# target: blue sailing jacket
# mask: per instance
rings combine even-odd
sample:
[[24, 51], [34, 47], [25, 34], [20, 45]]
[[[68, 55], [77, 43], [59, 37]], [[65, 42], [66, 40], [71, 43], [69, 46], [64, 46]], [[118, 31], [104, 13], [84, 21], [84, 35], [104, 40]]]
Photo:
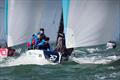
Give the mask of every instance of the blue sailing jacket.
[[33, 39], [34, 39], [36, 43], [36, 41], [37, 37], [34, 33], [34, 37], [33, 35], [32, 37], [29, 41], [31, 44]]
[[39, 40], [38, 47], [43, 46], [46, 42], [43, 38], [40, 42]]

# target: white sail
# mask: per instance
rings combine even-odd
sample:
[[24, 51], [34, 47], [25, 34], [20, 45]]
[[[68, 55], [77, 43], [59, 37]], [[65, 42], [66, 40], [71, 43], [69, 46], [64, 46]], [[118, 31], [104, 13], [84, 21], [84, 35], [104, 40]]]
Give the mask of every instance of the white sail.
[[0, 46], [2, 47], [6, 47], [7, 38], [6, 40], [7, 37], [6, 36], [6, 31], [5, 18], [5, 0], [0, 0]]
[[57, 33], [60, 21], [62, 9], [62, 4], [60, 0], [8, 0], [8, 46], [12, 46], [23, 43], [29, 40], [31, 36], [33, 33], [37, 33], [38, 32], [40, 28], [44, 28], [45, 30], [45, 34], [50, 37], [50, 41], [52, 42], [56, 41]]
[[[5, 1], [4, 0], [0, 0], [0, 40], [3, 40], [5, 39], [5, 24], [4, 26], [5, 18]], [[0, 41], [0, 42], [1, 42], [2, 41]]]
[[[66, 38], [66, 46], [67, 48], [76, 47], [81, 47], [97, 45], [106, 43], [107, 41], [112, 40], [117, 41], [120, 37], [120, 0], [70, 0], [69, 5], [70, 6], [64, 6], [63, 8], [69, 7], [68, 10], [68, 17], [66, 23], [68, 24], [63, 26], [67, 27], [67, 30], [65, 34]], [[64, 13], [63, 11], [64, 15], [65, 15], [65, 11]], [[64, 9], [62, 10], [64, 11]], [[65, 21], [64, 22], [65, 24]]]

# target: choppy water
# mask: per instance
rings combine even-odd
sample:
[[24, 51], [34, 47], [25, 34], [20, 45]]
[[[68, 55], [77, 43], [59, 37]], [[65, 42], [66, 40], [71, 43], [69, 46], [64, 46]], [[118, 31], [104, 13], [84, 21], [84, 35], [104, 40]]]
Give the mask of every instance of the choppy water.
[[[6, 66], [2, 67], [2, 66], [0, 68], [0, 80], [120, 80], [120, 45], [118, 45], [117, 49], [113, 50], [106, 50], [104, 45], [102, 46], [87, 48], [79, 48], [75, 49], [72, 56], [68, 62], [64, 62], [60, 64], [52, 65], [38, 65], [34, 64], [28, 65], [20, 65], [17, 62], [17, 60], [21, 58], [21, 62], [24, 62], [25, 60], [25, 59], [23, 59], [24, 50], [20, 48], [17, 48], [17, 52], [20, 53], [19, 57], [15, 57], [7, 58], [3, 60], [0, 61], [0, 65], [5, 65], [11, 64], [11, 67]], [[27, 62], [28, 58], [26, 55], [26, 60]], [[18, 65], [15, 66], [15, 64], [18, 64]], [[20, 54], [23, 53], [22, 55]], [[13, 62], [15, 63], [10, 63]], [[13, 64], [14, 66], [12, 66]]]

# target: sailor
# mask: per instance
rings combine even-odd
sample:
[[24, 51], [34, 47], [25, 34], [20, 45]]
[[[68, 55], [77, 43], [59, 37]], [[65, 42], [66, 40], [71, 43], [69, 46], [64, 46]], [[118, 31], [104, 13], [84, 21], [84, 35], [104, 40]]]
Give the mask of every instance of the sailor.
[[[44, 33], [44, 28], [40, 28], [40, 30], [35, 37], [33, 41], [34, 45], [34, 49], [40, 49], [41, 46], [42, 48], [44, 41], [45, 43], [45, 39], [46, 37]], [[34, 42], [34, 40], [35, 40], [35, 41]]]
[[44, 46], [46, 47], [44, 49], [48, 51], [52, 51], [51, 50], [49, 42], [49, 37], [46, 37], [46, 41], [45, 39], [46, 42]]
[[36, 42], [37, 44], [37, 36], [34, 34], [33, 34], [31, 39], [30, 40], [27, 44], [28, 51], [30, 49], [34, 49], [35, 47]]
[[44, 40], [46, 36], [45, 36], [44, 32], [44, 28], [40, 28], [40, 32], [37, 33], [37, 35], [41, 35], [43, 38]]
[[39, 49], [37, 48], [39, 43], [40, 43], [40, 34], [37, 34], [36, 40], [35, 43], [35, 49]]
[[46, 43], [45, 39], [44, 39], [42, 34], [41, 34], [39, 39], [37, 43], [37, 49], [43, 49], [43, 47], [45, 44]]
[[116, 42], [112, 41], [108, 41], [106, 45], [106, 48], [109, 49], [115, 49], [116, 47]]
[[29, 42], [27, 42], [27, 49], [30, 50], [31, 43]]

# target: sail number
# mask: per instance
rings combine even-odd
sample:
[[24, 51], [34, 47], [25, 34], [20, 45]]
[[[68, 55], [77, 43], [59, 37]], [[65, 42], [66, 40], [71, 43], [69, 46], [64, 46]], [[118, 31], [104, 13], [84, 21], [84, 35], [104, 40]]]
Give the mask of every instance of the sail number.
[[57, 57], [56, 55], [50, 55], [50, 59], [51, 61], [55, 61]]

